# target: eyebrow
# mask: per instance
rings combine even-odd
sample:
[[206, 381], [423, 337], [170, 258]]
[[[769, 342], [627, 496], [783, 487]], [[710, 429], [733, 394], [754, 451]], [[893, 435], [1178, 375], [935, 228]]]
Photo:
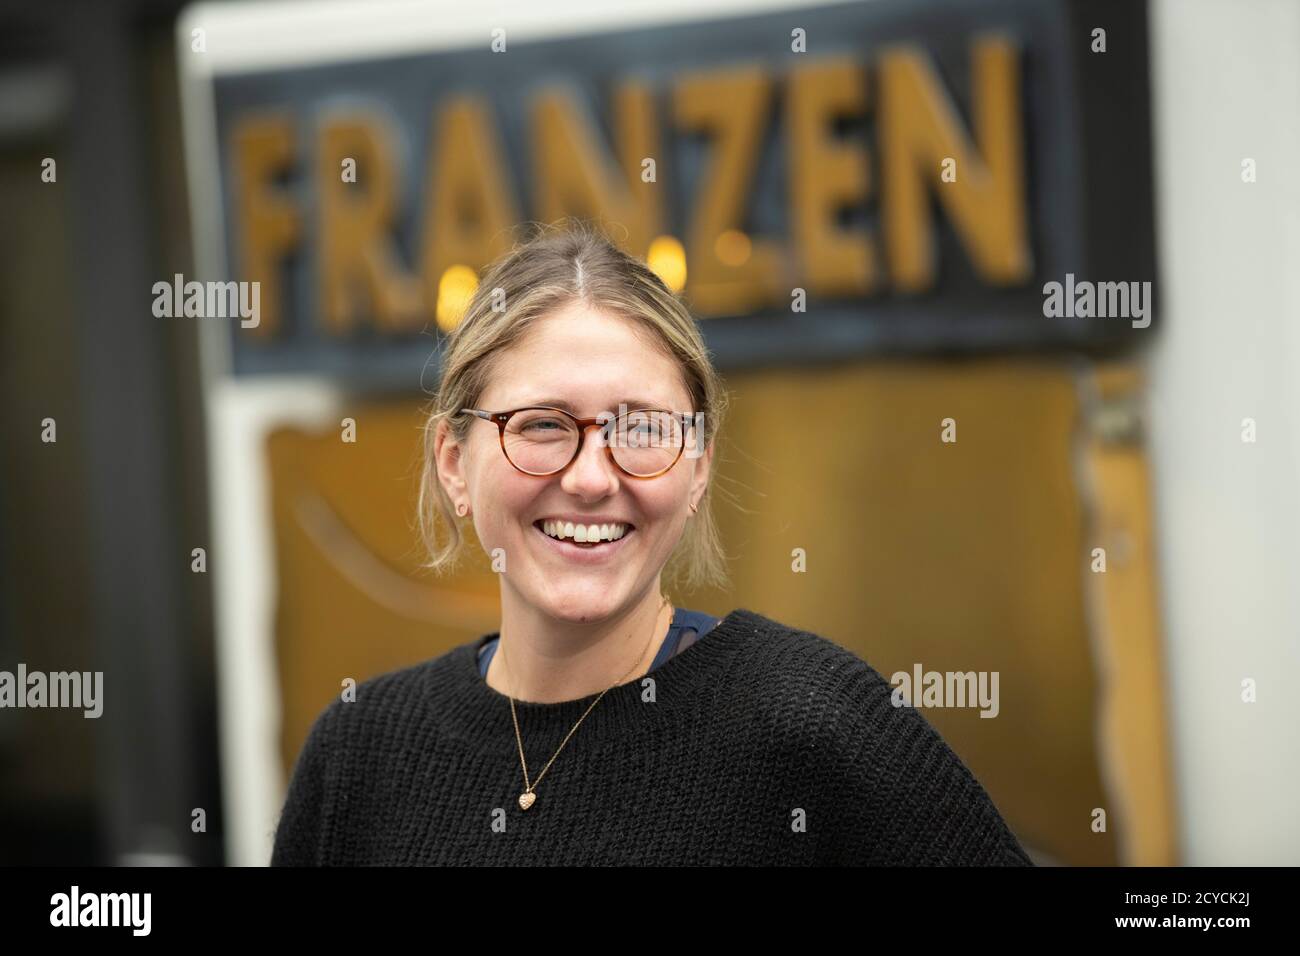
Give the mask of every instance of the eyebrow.
[[[542, 405], [556, 407], [577, 415], [578, 413], [575, 406], [563, 399], [557, 398], [545, 398], [530, 402], [518, 407], [527, 407], [533, 405]], [[658, 408], [668, 409], [667, 406], [659, 402], [642, 399], [625, 398], [615, 403], [616, 407], [621, 404], [626, 404], [629, 409]]]

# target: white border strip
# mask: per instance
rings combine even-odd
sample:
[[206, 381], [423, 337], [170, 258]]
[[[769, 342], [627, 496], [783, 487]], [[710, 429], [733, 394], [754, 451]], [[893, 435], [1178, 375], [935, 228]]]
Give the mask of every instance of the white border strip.
[[[364, 3], [335, 0], [277, 0], [255, 4], [199, 3], [185, 8], [178, 21], [178, 49], [187, 52], [192, 29], [205, 29], [207, 50], [204, 70], [212, 75], [348, 61], [478, 45], [487, 50], [494, 29], [506, 29], [507, 44], [666, 24], [726, 18], [836, 5], [834, 0], [714, 0], [706, 4], [684, 0], [619, 0], [615, 3], [586, 0], [550, 0], [546, 3], [508, 2], [479, 6], [460, 0], [368, 0]], [[846, 6], [875, 0], [851, 0]]]

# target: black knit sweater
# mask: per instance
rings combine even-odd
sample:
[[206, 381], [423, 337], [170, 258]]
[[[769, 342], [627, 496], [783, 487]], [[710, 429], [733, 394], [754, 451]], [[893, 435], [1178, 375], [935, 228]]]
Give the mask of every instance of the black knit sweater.
[[[736, 609], [691, 647], [650, 673], [608, 691], [570, 739], [536, 788], [536, 802], [525, 811], [517, 803], [524, 786], [509, 699], [487, 684], [476, 669], [476, 651], [492, 634], [459, 646], [437, 658], [364, 681], [352, 702], [336, 701], [319, 714], [299, 755], [275, 836], [271, 865], [1033, 865], [981, 786], [918, 710], [893, 706], [889, 682], [857, 656], [823, 637], [791, 628], [746, 609]], [[532, 781], [596, 695], [560, 703], [515, 702]]]

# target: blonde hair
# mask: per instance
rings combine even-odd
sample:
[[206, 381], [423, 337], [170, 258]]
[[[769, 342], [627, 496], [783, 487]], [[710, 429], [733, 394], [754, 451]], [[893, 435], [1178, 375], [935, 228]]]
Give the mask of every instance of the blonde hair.
[[[531, 224], [537, 231], [487, 268], [458, 325], [446, 338], [439, 383], [424, 425], [424, 449], [418, 501], [420, 531], [428, 556], [425, 566], [440, 575], [454, 568], [466, 545], [460, 519], [438, 477], [434, 445], [439, 423], [445, 420], [457, 441], [464, 445], [475, 417], [460, 414], [461, 408], [476, 407], [501, 354], [522, 338], [535, 321], [576, 300], [630, 320], [656, 340], [669, 356], [676, 359], [694, 408], [681, 410], [703, 415], [702, 450], [718, 436], [727, 401], [726, 391], [713, 365], [697, 323], [686, 306], [647, 265], [621, 250], [592, 224], [577, 220], [563, 220], [548, 227]], [[711, 467], [706, 490], [666, 564], [667, 580], [692, 588], [704, 586], [729, 587], [725, 555], [710, 504], [714, 475]], [[505, 310], [493, 309], [504, 294]]]

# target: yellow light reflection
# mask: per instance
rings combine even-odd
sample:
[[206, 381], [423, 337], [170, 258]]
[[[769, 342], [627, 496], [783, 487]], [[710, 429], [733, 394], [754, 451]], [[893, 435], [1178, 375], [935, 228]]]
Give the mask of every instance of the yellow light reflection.
[[715, 242], [715, 253], [718, 260], [725, 265], [735, 267], [742, 265], [747, 262], [751, 254], [752, 248], [751, 242], [748, 236], [738, 230], [730, 229], [719, 234]]
[[474, 270], [467, 266], [458, 264], [451, 266], [445, 270], [439, 281], [435, 314], [437, 324], [442, 331], [450, 332], [459, 324], [478, 284], [478, 279]]
[[655, 272], [673, 292], [680, 292], [686, 283], [687, 271], [685, 252], [681, 242], [671, 235], [656, 237], [651, 243], [647, 257], [647, 264], [651, 270]]

